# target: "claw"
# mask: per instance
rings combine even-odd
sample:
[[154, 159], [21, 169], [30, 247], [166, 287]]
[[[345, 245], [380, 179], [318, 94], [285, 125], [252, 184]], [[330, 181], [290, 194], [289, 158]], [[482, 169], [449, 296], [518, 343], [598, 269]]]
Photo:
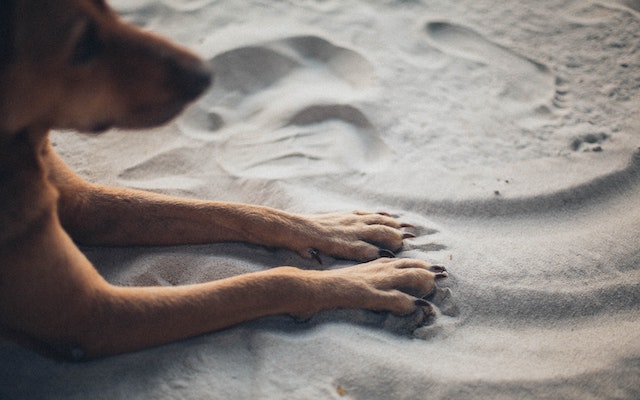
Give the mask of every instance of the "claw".
[[435, 279], [437, 280], [444, 279], [448, 277], [448, 273], [444, 272], [440, 272], [435, 275]]
[[406, 232], [404, 233], [403, 234], [403, 239], [407, 239], [416, 238], [416, 235], [412, 233]]
[[400, 226], [402, 228], [415, 228], [417, 227], [411, 224], [405, 223], [401, 223]]
[[386, 249], [380, 249], [379, 252], [379, 256], [385, 258], [396, 258], [396, 254], [391, 251]]
[[316, 249], [312, 248], [308, 250], [309, 254], [309, 255], [321, 265], [323, 264], [319, 254], [319, 251]]
[[445, 272], [446, 270], [447, 269], [443, 266], [439, 265], [432, 265], [429, 269], [433, 272]]

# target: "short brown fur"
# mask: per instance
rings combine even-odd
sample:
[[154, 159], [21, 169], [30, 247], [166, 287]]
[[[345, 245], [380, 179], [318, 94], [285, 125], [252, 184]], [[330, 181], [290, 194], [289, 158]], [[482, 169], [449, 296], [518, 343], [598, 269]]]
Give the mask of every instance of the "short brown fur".
[[[141, 191], [100, 186], [86, 182], [68, 168], [49, 143], [48, 132], [52, 127], [98, 133], [110, 127], [141, 128], [156, 126], [170, 120], [210, 85], [211, 71], [198, 57], [168, 41], [124, 23], [102, 0], [8, 0], [0, 4], [0, 53], [0, 289], [0, 327], [5, 334], [47, 353], [76, 360], [132, 351], [228, 327], [249, 320], [273, 314], [308, 316], [320, 310], [339, 308], [362, 308], [404, 314], [416, 311], [416, 299], [432, 292], [436, 279], [445, 277], [444, 268], [409, 259], [378, 259], [382, 249], [399, 250], [406, 235], [403, 224], [386, 214], [356, 212], [308, 216], [298, 215], [265, 207], [219, 202], [180, 199]], [[74, 243], [98, 245], [166, 245], [238, 241], [290, 249], [309, 259], [318, 252], [342, 258], [369, 262], [328, 272], [284, 267], [191, 286], [177, 287], [115, 287], [104, 280]]]

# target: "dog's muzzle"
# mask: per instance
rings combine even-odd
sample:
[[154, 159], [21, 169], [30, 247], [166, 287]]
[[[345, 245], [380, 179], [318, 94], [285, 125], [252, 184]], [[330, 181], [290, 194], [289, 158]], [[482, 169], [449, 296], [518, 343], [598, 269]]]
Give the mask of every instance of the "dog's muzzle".
[[175, 64], [171, 67], [169, 78], [171, 82], [170, 84], [182, 100], [187, 102], [193, 100], [199, 96], [210, 86], [213, 81], [213, 70], [205, 61], [200, 63], [187, 66]]

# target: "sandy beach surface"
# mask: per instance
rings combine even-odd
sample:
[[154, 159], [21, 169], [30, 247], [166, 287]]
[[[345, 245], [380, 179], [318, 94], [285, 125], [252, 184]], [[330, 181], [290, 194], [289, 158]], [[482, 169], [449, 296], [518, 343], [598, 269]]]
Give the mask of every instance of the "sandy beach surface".
[[[416, 238], [408, 240], [400, 255], [446, 265], [451, 275], [432, 299], [439, 312], [432, 324], [412, 331], [405, 320], [365, 311], [343, 310], [321, 313], [303, 324], [286, 317], [273, 317], [150, 350], [79, 364], [62, 363], [43, 358], [8, 342], [0, 341], [0, 399], [640, 399], [640, 29], [640, 2], [636, 0], [459, 1], [435, 0], [282, 0], [119, 0], [111, 2], [127, 19], [183, 43], [211, 61], [217, 72], [215, 84], [201, 99], [170, 125], [147, 132], [110, 131], [96, 137], [56, 131], [51, 137], [58, 151], [82, 176], [99, 183], [145, 189], [174, 195], [261, 204], [301, 213], [353, 210], [387, 211], [416, 226]], [[237, 243], [161, 248], [83, 248], [109, 282], [124, 285], [173, 285], [195, 283], [284, 264], [317, 269], [318, 265], [288, 252]], [[323, 257], [325, 267], [338, 268], [352, 263]]]

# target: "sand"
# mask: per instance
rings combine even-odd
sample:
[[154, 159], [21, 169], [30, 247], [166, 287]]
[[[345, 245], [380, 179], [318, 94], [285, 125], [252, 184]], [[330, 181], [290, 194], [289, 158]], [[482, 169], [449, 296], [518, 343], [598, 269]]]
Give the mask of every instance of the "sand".
[[[368, 312], [347, 310], [322, 313], [304, 324], [278, 316], [154, 349], [82, 364], [58, 363], [6, 342], [0, 342], [0, 399], [340, 399], [525, 399], [640, 399], [640, 77], [640, 1], [629, 0], [517, 2], [421, 0], [338, 1], [119, 0], [112, 2], [128, 19], [186, 44], [214, 64], [218, 73], [212, 90], [173, 123], [149, 132], [112, 131], [93, 137], [58, 131], [52, 138], [61, 155], [83, 176], [97, 182], [192, 197], [263, 204], [302, 213], [359, 209], [390, 212], [417, 226], [417, 238], [408, 240], [401, 255], [446, 264], [451, 274], [433, 300], [439, 311], [433, 323], [412, 332], [403, 321]], [[174, 285], [205, 281], [279, 265], [318, 267], [292, 253], [239, 243], [161, 248], [84, 248], [107, 279], [121, 285]], [[352, 263], [323, 257], [324, 265], [335, 269]]]

